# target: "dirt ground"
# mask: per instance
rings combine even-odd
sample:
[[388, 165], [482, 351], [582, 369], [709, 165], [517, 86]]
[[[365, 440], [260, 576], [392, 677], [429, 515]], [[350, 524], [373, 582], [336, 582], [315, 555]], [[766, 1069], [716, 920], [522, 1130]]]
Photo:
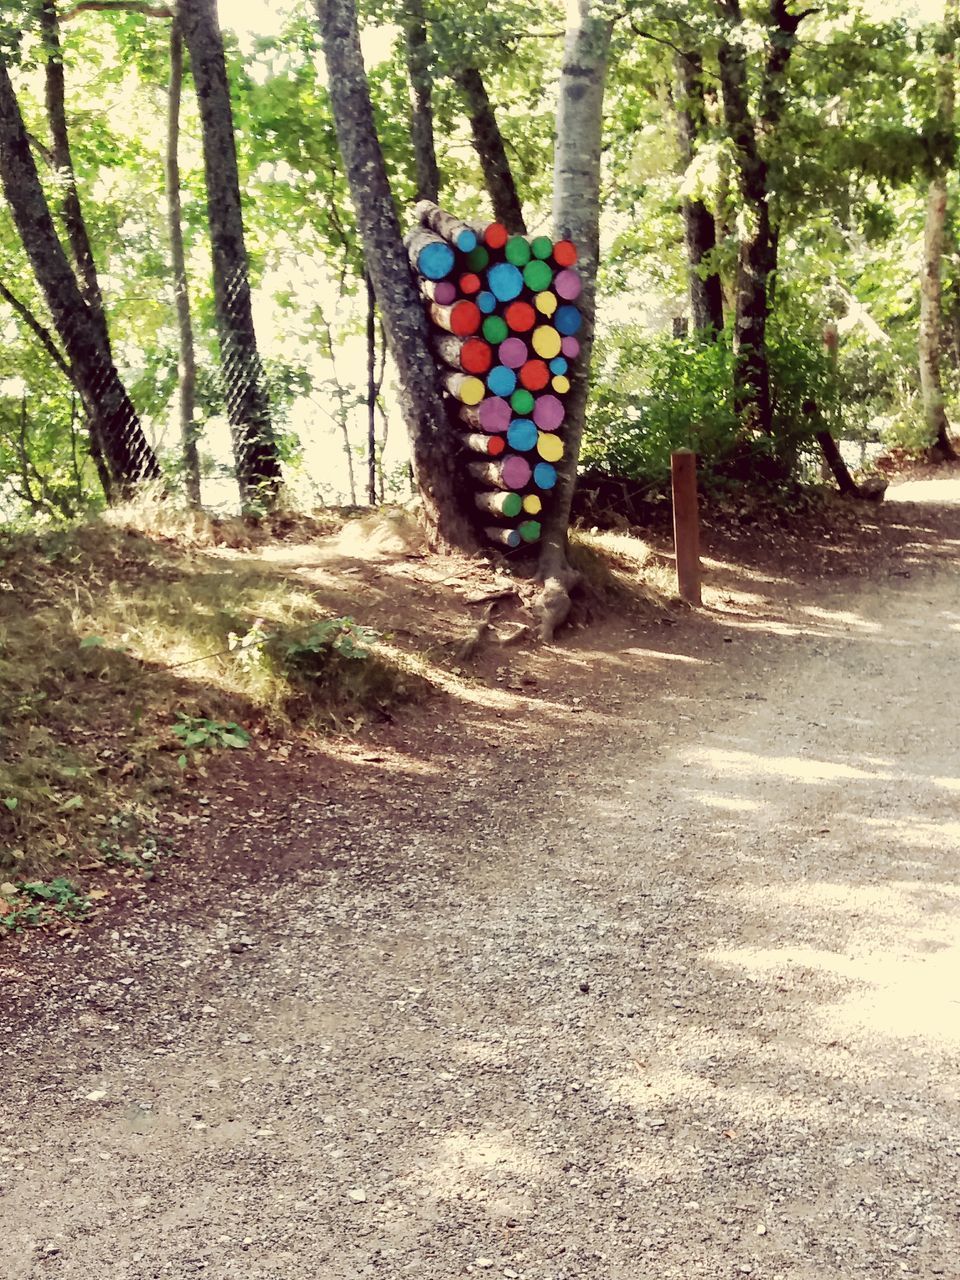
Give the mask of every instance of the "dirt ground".
[[364, 738], [305, 754], [279, 748], [237, 763], [196, 798], [178, 832], [188, 846], [140, 903], [71, 939], [12, 940], [0, 955], [0, 1198], [4, 1212], [3, 1276], [18, 1278], [284, 1280], [492, 1275], [508, 1280], [960, 1277], [960, 981], [960, 774], [953, 684], [960, 647], [960, 480], [893, 488], [882, 518], [885, 555], [857, 556], [824, 537], [753, 566], [707, 529], [708, 590], [703, 614], [574, 632], [551, 650], [504, 650], [493, 685], [438, 698]]

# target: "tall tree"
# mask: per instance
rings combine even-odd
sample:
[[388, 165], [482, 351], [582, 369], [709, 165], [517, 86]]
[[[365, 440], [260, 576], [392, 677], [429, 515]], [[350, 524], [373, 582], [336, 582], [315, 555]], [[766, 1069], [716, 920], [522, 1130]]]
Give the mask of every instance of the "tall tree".
[[[932, 438], [946, 458], [956, 459], [958, 455], [951, 441], [941, 374], [942, 338], [942, 266], [947, 209], [947, 166], [944, 157], [934, 155], [927, 193], [920, 290], [919, 356], [921, 391], [925, 418]], [[955, 101], [955, 51], [957, 11], [953, 0], [947, 0], [937, 71], [937, 124], [939, 133], [950, 140], [950, 151], [956, 150]]]
[[242, 500], [276, 501], [281, 481], [280, 458], [272, 424], [270, 406], [254, 326], [230, 91], [216, 0], [179, 0], [178, 14], [189, 56], [201, 119], [214, 290], [224, 394], [232, 432], [236, 472]]
[[[693, 325], [696, 330], [714, 337], [724, 325], [722, 281], [719, 274], [711, 265], [711, 256], [716, 248], [716, 229], [713, 215], [702, 199], [684, 196], [682, 202], [688, 270], [688, 284]], [[681, 159], [686, 170], [695, 160], [697, 146], [705, 131], [706, 117], [702, 57], [697, 51], [678, 51], [675, 58], [677, 81], [676, 105]]]
[[580, 354], [573, 367], [564, 429], [565, 453], [549, 514], [545, 520], [538, 574], [545, 584], [541, 605], [541, 635], [550, 640], [570, 608], [569, 591], [578, 579], [567, 558], [567, 535], [586, 411], [595, 320], [596, 280], [599, 256], [599, 228], [603, 103], [613, 23], [608, 7], [600, 0], [569, 0], [556, 127], [553, 218], [555, 236], [573, 240], [578, 247], [583, 289], [579, 303], [583, 317]]
[[183, 75], [183, 40], [179, 19], [175, 18], [170, 26], [170, 75], [168, 93], [168, 113], [165, 170], [167, 194], [167, 214], [179, 341], [178, 400], [186, 495], [191, 506], [199, 507], [201, 503], [201, 483], [195, 419], [197, 379], [195, 345], [187, 273], [182, 218], [181, 179], [179, 157], [180, 117]]
[[483, 77], [477, 68], [471, 66], [455, 70], [453, 77], [465, 101], [474, 149], [478, 156], [496, 219], [504, 224], [512, 234], [527, 234], [522, 207], [502, 134]]
[[411, 128], [415, 167], [417, 199], [427, 199], [435, 203], [439, 200], [440, 176], [435, 144], [433, 108], [433, 78], [425, 12], [423, 0], [403, 0], [401, 15], [405, 44], [407, 69], [410, 86]]
[[448, 423], [429, 347], [425, 314], [413, 280], [376, 129], [360, 44], [355, 0], [315, 0], [327, 69], [330, 95], [339, 145], [355, 209], [366, 264], [400, 383], [400, 403], [409, 436], [416, 483], [422, 498], [424, 524], [431, 542], [437, 546], [475, 547], [475, 539], [469, 523], [461, 511]]
[[37, 171], [26, 130], [5, 57], [0, 52], [0, 180], [18, 232], [51, 315], [88, 420], [92, 453], [101, 456], [109, 475], [110, 497], [128, 498], [142, 481], [160, 479], [159, 465], [114, 362], [102, 313], [87, 302], [61, 243]]

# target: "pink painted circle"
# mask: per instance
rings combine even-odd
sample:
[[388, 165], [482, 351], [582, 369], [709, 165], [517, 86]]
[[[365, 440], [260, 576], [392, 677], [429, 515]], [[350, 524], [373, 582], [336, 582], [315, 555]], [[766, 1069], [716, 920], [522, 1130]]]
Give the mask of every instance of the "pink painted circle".
[[457, 292], [455, 285], [450, 281], [439, 281], [434, 284], [433, 295], [433, 300], [440, 305], [447, 305], [451, 304], [456, 300]]
[[575, 336], [566, 336], [562, 338], [561, 349], [562, 355], [570, 359], [576, 358], [580, 352], [580, 342]]
[[542, 431], [553, 432], [562, 424], [565, 414], [565, 410], [560, 398], [551, 394], [547, 394], [538, 397], [535, 403], [532, 415], [534, 422]]
[[582, 279], [578, 271], [574, 268], [567, 268], [557, 274], [553, 283], [553, 287], [558, 296], [567, 301], [573, 301], [579, 296], [582, 290]]
[[489, 433], [499, 433], [507, 431], [513, 416], [511, 406], [505, 399], [498, 397], [488, 397], [481, 402], [478, 409], [478, 419], [483, 430]]
[[531, 467], [528, 461], [518, 455], [510, 455], [502, 464], [500, 473], [503, 481], [509, 489], [517, 491], [523, 488], [529, 483], [532, 473]]
[[509, 337], [501, 343], [498, 349], [500, 363], [510, 369], [519, 369], [526, 361], [528, 357], [528, 349], [526, 343], [518, 337]]

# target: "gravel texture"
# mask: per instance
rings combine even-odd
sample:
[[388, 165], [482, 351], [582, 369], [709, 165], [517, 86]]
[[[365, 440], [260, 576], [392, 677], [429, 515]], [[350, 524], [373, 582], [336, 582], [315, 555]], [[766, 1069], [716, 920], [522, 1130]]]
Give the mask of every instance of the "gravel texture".
[[[265, 777], [260, 810], [215, 793], [188, 830], [200, 850], [232, 842], [288, 857], [284, 876], [234, 871], [202, 880], [191, 910], [175, 911], [162, 895], [21, 977], [3, 1015], [0, 1162], [4, 1277], [153, 1280], [203, 1275], [229, 1280], [504, 1277], [508, 1280], [773, 1280], [960, 1276], [958, 1080], [960, 1053], [960, 778], [953, 683], [960, 646], [957, 577], [944, 570], [752, 611], [732, 609], [714, 626], [623, 636], [604, 653], [564, 658], [583, 681], [466, 733], [438, 722], [434, 754], [369, 756], [330, 789], [318, 762], [292, 761], [283, 795]], [[15, 962], [0, 955], [8, 989]]]

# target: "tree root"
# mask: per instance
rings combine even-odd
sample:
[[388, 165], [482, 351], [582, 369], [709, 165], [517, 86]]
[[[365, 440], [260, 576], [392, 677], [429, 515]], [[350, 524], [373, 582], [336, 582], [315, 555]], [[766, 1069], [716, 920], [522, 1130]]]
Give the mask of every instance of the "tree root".
[[539, 629], [539, 637], [542, 643], [548, 644], [553, 643], [556, 632], [566, 620], [572, 607], [571, 593], [581, 580], [581, 575], [568, 567], [544, 578], [542, 590], [533, 607], [540, 624]]

